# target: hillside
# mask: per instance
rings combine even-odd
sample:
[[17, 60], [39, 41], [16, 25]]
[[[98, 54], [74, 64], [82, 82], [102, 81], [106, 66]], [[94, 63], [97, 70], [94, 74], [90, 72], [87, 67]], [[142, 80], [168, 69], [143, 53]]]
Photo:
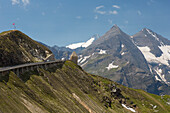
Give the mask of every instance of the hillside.
[[33, 40], [29, 37], [23, 33], [17, 30], [10, 30], [12, 31], [8, 31], [0, 33], [0, 67], [10, 66], [15, 65], [32, 62], [40, 62], [46, 60], [54, 60], [54, 57], [52, 53], [48, 48]]
[[8, 75], [6, 77], [0, 78], [0, 112], [7, 113], [16, 113], [30, 112], [37, 113], [41, 112], [42, 113], [55, 112], [64, 113], [69, 112], [84, 113], [88, 112], [93, 113], [110, 113], [108, 112], [117, 113], [129, 113], [133, 112], [146, 113], [151, 113], [155, 112], [160, 113], [166, 113], [170, 112], [170, 105], [168, 105], [170, 100], [170, 96], [165, 95], [161, 97], [156, 95], [147, 93], [142, 90], [136, 90], [123, 86], [104, 78], [94, 75], [89, 74], [83, 71], [79, 66], [75, 64], [70, 61], [66, 61], [61, 65], [57, 67], [52, 67], [47, 70], [41, 69], [28, 72], [24, 73], [19, 77], [12, 72]]

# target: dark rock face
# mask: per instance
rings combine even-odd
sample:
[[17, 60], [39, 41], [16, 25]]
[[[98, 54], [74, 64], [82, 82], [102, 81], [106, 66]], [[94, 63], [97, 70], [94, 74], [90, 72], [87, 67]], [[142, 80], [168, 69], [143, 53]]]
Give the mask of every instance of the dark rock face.
[[10, 31], [3, 33], [0, 34], [0, 62], [0, 67], [2, 67], [16, 65], [31, 62], [38, 62], [48, 60], [54, 60], [54, 56], [50, 50], [44, 46], [33, 40], [23, 33], [19, 31], [15, 30], [11, 30], [13, 31]]
[[[135, 87], [136, 81], [140, 81], [141, 77], [149, 76], [150, 72], [146, 61], [139, 49], [134, 45], [130, 38], [130, 36], [121, 31], [117, 26], [113, 26], [108, 32], [97, 40], [89, 47], [82, 52], [82, 56], [91, 56], [88, 60], [87, 64], [83, 65], [84, 62], [80, 63], [86, 71], [87, 71], [94, 74], [98, 74], [102, 76], [104, 76], [122, 84], [131, 87]], [[114, 65], [121, 66], [116, 69], [110, 69], [110, 70], [106, 68], [109, 64], [113, 62], [114, 60]], [[98, 54], [100, 49], [107, 52], [104, 54]], [[97, 69], [97, 72], [93, 71]], [[101, 59], [99, 58], [102, 57]], [[141, 88], [144, 89], [146, 88]]]

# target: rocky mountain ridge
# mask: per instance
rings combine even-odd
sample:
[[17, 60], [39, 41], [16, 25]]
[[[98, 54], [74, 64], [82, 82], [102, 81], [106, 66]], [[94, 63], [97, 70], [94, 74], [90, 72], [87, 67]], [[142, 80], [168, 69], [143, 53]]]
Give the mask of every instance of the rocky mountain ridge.
[[[137, 36], [138, 35], [130, 36], [125, 33], [116, 25], [115, 24], [112, 28], [101, 37], [97, 40], [93, 42], [90, 46], [78, 54], [80, 54], [79, 59], [79, 64], [88, 72], [94, 74], [101, 75], [126, 86], [139, 89], [142, 89], [151, 93], [160, 94], [170, 94], [170, 89], [168, 85], [168, 78], [166, 81], [164, 76], [159, 74], [163, 72], [159, 68], [155, 69], [153, 69], [153, 65], [151, 68], [151, 65], [146, 57], [146, 56], [140, 47], [140, 44], [144, 43], [145, 44], [149, 43], [149, 41], [145, 39], [146, 43], [142, 41], [140, 37], [136, 38]], [[151, 31], [152, 30], [144, 29], [140, 32], [147, 32], [148, 34], [147, 35], [153, 40], [150, 40], [150, 44], [151, 46], [155, 46], [156, 50], [153, 50], [153, 53], [155, 53], [155, 57], [160, 55], [161, 55], [160, 50], [156, 51], [159, 45], [155, 45], [155, 40], [159, 41], [160, 47], [165, 41], [166, 43], [164, 44], [169, 44], [168, 40], [162, 37], [160, 39], [155, 36], [157, 36], [155, 33], [151, 33]], [[168, 73], [168, 64], [166, 68], [162, 67], [167, 71], [164, 72]], [[170, 58], [166, 56], [161, 59], [166, 59]], [[145, 37], [146, 37], [146, 34], [141, 35]], [[154, 72], [151, 70], [157, 70]], [[168, 52], [165, 54], [169, 54]], [[139, 39], [139, 41], [136, 40]], [[152, 87], [152, 89], [149, 88]]]

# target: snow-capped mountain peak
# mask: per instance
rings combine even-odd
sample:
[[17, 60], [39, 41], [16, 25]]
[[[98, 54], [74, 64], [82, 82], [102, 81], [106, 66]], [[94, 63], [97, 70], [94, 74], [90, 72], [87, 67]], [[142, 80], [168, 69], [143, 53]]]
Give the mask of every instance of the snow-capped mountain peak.
[[67, 47], [66, 45], [66, 48], [75, 49], [79, 48], [83, 47], [81, 48], [86, 48], [91, 45], [98, 36], [98, 35], [91, 37], [88, 41], [84, 42], [77, 43], [68, 45]]

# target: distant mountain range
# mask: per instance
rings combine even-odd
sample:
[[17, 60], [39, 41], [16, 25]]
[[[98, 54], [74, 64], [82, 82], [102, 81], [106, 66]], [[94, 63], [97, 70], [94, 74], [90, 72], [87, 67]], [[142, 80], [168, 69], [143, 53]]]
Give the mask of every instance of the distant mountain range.
[[[60, 59], [64, 58], [68, 59], [72, 51], [76, 51], [79, 55], [79, 59], [78, 61], [81, 66], [89, 73], [99, 75], [110, 79], [126, 86], [138, 89], [142, 89], [151, 93], [160, 94], [170, 94], [170, 63], [170, 41], [167, 39], [156, 33], [151, 30], [145, 28], [136, 34], [132, 36], [125, 33], [115, 24], [107, 33], [100, 37], [95, 38], [93, 37], [86, 42], [78, 43], [69, 45], [65, 47], [55, 47], [49, 48], [53, 51], [58, 51], [53, 53], [57, 56], [55, 57]], [[61, 55], [57, 54], [62, 51]]]
[[99, 35], [93, 35], [88, 41], [84, 42], [77, 43], [71, 44], [65, 47], [58, 47], [57, 45], [53, 46], [52, 47], [45, 44], [41, 42], [38, 42], [45, 46], [49, 48], [53, 53], [54, 54], [56, 59], [69, 59], [69, 57], [74, 50], [76, 53], [79, 53], [84, 49], [91, 45], [95, 40], [99, 38]]

